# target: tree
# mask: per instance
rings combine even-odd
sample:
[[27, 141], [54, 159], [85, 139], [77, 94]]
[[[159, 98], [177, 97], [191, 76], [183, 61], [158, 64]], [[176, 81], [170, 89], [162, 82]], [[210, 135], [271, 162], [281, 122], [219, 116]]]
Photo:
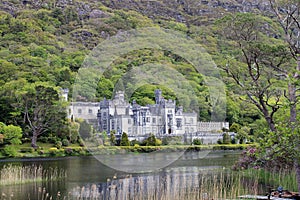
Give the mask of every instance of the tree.
[[[242, 64], [235, 68], [229, 67], [229, 64], [222, 67], [226, 72], [245, 92], [247, 96], [263, 115], [270, 129], [265, 136], [260, 139], [261, 159], [269, 162], [273, 162], [271, 166], [279, 165], [279, 167], [288, 166], [292, 166], [291, 162], [295, 162], [296, 174], [300, 193], [300, 145], [297, 118], [297, 93], [299, 84], [300, 58], [300, 47], [299, 43], [300, 31], [300, 1], [279, 1], [269, 0], [274, 14], [277, 18], [281, 27], [273, 28], [277, 25], [267, 20], [262, 21], [258, 19], [267, 19], [251, 14], [238, 14], [239, 18], [231, 17], [227, 24], [230, 29], [226, 29], [231, 37], [230, 38], [236, 42], [244, 58], [242, 61], [246, 64], [246, 76], [240, 71]], [[284, 119], [284, 115], [276, 118], [275, 113], [283, 109], [289, 109], [289, 120]], [[286, 43], [279, 36], [283, 34], [285, 35], [284, 39]], [[292, 63], [293, 58], [296, 62]], [[285, 166], [284, 163], [290, 163]]]
[[220, 67], [227, 73], [241, 90], [245, 96], [245, 99], [256, 106], [266, 120], [271, 131], [276, 131], [274, 116], [281, 106], [281, 101], [283, 96], [281, 88], [284, 83], [281, 83], [280, 80], [273, 69], [274, 67], [279, 68], [283, 66], [289, 58], [287, 49], [280, 39], [273, 38], [270, 36], [276, 33], [277, 26], [271, 21], [268, 18], [249, 13], [226, 16], [222, 21], [224, 28], [221, 30], [225, 37], [234, 48], [229, 51], [230, 55]]
[[115, 130], [112, 130], [110, 133], [110, 142], [112, 146], [116, 145], [116, 139], [115, 132], [116, 134]]
[[224, 133], [223, 136], [223, 142], [221, 143], [226, 144], [230, 144], [231, 142], [231, 138], [229, 134], [228, 133]]
[[128, 136], [124, 131], [121, 137], [120, 146], [130, 146], [130, 142], [128, 138]]
[[[294, 152], [300, 152], [300, 144], [298, 127], [299, 122], [297, 120], [297, 105], [299, 101], [299, 94], [297, 94], [300, 89], [299, 85], [300, 75], [300, 40], [299, 42], [300, 34], [300, 2], [297, 0], [285, 1], [273, 0], [269, 0], [273, 13], [276, 17], [284, 33], [284, 39], [288, 45], [290, 50], [290, 53], [295, 62], [294, 64], [290, 64], [287, 68], [273, 68], [280, 73], [280, 75], [285, 78], [288, 82], [287, 93], [285, 95], [289, 102], [289, 111], [290, 109], [289, 123], [285, 125], [289, 126], [289, 132], [284, 133], [290, 133], [285, 135], [291, 143], [289, 146], [295, 147], [289, 152], [293, 155], [297, 178], [298, 186], [298, 190], [300, 193], [300, 155], [299, 153], [295, 155]], [[286, 149], [284, 148], [279, 151], [286, 151]]]
[[43, 134], [50, 131], [57, 134], [60, 134], [66, 124], [66, 105], [60, 100], [59, 89], [46, 82], [28, 83], [24, 81], [25, 85], [20, 89], [15, 91], [16, 102], [12, 104], [18, 108], [19, 115], [23, 117], [22, 126], [31, 130], [27, 134], [31, 135], [31, 143], [32, 147], [36, 148], [37, 146], [36, 142], [38, 137]]

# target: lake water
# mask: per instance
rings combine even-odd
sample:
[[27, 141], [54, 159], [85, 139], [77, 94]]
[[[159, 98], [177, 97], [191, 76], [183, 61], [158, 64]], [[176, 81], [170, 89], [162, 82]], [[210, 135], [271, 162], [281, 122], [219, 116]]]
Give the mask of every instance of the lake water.
[[[28, 159], [4, 161], [0, 161], [0, 169], [5, 165], [9, 164], [18, 165], [42, 165], [44, 169], [57, 167], [67, 172], [67, 177], [58, 181], [53, 181], [41, 182], [17, 185], [3, 186], [0, 189], [0, 199], [43, 199], [42, 192], [45, 198], [46, 192], [55, 199], [77, 199], [80, 195], [82, 200], [91, 197], [95, 199], [167, 199], [162, 197], [168, 196], [168, 199], [175, 199], [182, 194], [176, 194], [176, 191], [191, 189], [199, 187], [199, 182], [203, 181], [201, 174], [205, 174], [212, 177], [221, 171], [230, 168], [238, 158], [240, 152], [234, 151], [219, 151], [217, 152], [211, 152], [204, 156], [202, 152], [186, 152], [176, 161], [168, 165], [162, 168], [157, 167], [142, 171], [138, 168], [140, 173], [134, 173], [127, 170], [139, 165], [135, 159], [132, 163], [126, 166], [121, 163], [117, 166], [118, 160], [114, 156], [110, 156], [113, 164], [102, 161], [106, 164], [106, 166], [93, 156], [85, 157], [50, 158], [48, 159]], [[164, 160], [168, 160], [168, 157], [163, 157]], [[114, 166], [114, 168], [108, 167], [107, 165]], [[144, 162], [140, 159], [138, 162]], [[146, 161], [145, 165], [149, 166]]]

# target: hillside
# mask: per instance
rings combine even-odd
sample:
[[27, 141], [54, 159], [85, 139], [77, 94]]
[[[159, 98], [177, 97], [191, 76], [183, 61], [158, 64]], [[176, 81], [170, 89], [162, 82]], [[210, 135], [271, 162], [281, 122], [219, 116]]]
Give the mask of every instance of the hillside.
[[[210, 53], [217, 64], [222, 63], [224, 49], [230, 48], [220, 41], [221, 36], [215, 21], [230, 13], [241, 12], [252, 12], [259, 13], [263, 11], [267, 12], [269, 8], [265, 1], [218, 0], [208, 1], [178, 0], [173, 1], [165, 0], [150, 1], [116, 0], [89, 1], [85, 0], [26, 0], [20, 1], [3, 0], [0, 4], [0, 31], [1, 35], [0, 46], [0, 90], [1, 94], [0, 101], [0, 121], [6, 124], [13, 124], [22, 126], [24, 131], [28, 132], [24, 123], [22, 109], [17, 104], [16, 96], [24, 91], [24, 86], [36, 83], [46, 83], [54, 87], [69, 88], [72, 96], [72, 85], [86, 55], [95, 47], [103, 41], [123, 31], [145, 27], [161, 27], [181, 32], [187, 35], [200, 44]], [[120, 58], [111, 65], [113, 73], [105, 73], [98, 85], [97, 93], [89, 99], [83, 97], [82, 101], [99, 101], [104, 96], [111, 98], [112, 90], [119, 77], [131, 67], [150, 62], [160, 62], [175, 69], [179, 69], [190, 83], [195, 86], [200, 108], [199, 119], [203, 121], [209, 121], [212, 110], [208, 90], [204, 83], [202, 75], [196, 73], [192, 70], [193, 66], [178, 56], [168, 52], [153, 49], [133, 52]], [[231, 123], [235, 122], [241, 125], [253, 128], [261, 126], [262, 120], [255, 107], [242, 100], [239, 89], [233, 86], [232, 82], [224, 75], [223, 80], [227, 85], [227, 120]], [[149, 85], [141, 89], [149, 98], [144, 97], [137, 93], [133, 97], [141, 104], [153, 102], [153, 86]]]

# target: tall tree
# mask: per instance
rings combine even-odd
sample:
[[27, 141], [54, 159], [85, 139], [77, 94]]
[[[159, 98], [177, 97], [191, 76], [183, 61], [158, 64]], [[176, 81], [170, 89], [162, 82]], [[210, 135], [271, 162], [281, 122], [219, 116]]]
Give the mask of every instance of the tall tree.
[[12, 102], [8, 102], [15, 108], [13, 115], [17, 117], [22, 117], [22, 120], [18, 119], [16, 123], [17, 123], [23, 127], [23, 130], [30, 130], [24, 133], [31, 136], [31, 143], [32, 147], [36, 148], [37, 146], [36, 142], [38, 137], [43, 134], [50, 131], [59, 135], [62, 130], [63, 132], [66, 121], [66, 107], [65, 102], [61, 101], [60, 96], [60, 89], [46, 82], [29, 83], [24, 79], [16, 81], [12, 81], [4, 85], [2, 92], [4, 94], [11, 97]]
[[288, 58], [286, 46], [279, 40], [269, 36], [275, 33], [276, 27], [274, 23], [267, 18], [249, 13], [244, 14], [240, 14], [232, 15], [225, 17], [217, 23], [222, 23], [221, 33], [225, 36], [226, 47], [231, 45], [234, 48], [225, 50], [223, 53], [229, 55], [225, 60], [220, 66], [235, 83], [240, 87], [241, 91], [247, 98], [245, 99], [256, 106], [266, 120], [271, 131], [276, 131], [274, 116], [279, 109], [281, 100], [283, 96], [280, 87], [280, 81], [272, 67], [280, 68]]
[[[269, 0], [272, 10], [272, 14], [276, 16], [279, 23], [283, 30], [284, 34], [284, 38], [288, 45], [290, 50], [291, 55], [295, 62], [287, 68], [275, 68], [276, 70], [281, 72], [281, 74], [288, 82], [287, 94], [285, 95], [289, 102], [290, 115], [289, 118], [289, 124], [288, 124], [290, 132], [289, 137], [295, 152], [300, 152], [299, 126], [299, 122], [297, 120], [297, 105], [299, 101], [299, 96], [298, 92], [300, 89], [299, 85], [300, 75], [300, 0], [291, 0], [287, 1], [277, 0]], [[298, 186], [298, 190], [300, 193], [300, 155], [296, 154], [294, 157], [294, 161], [296, 170]]]

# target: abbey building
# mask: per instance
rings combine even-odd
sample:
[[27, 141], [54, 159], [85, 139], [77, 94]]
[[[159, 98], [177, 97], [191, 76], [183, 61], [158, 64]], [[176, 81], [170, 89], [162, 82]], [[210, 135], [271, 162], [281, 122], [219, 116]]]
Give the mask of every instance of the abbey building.
[[174, 100], [163, 99], [161, 90], [155, 90], [155, 104], [143, 106], [140, 105], [135, 102], [130, 103], [125, 100], [124, 92], [122, 91], [117, 92], [112, 100], [105, 99], [100, 102], [71, 102], [69, 109], [69, 118], [81, 118], [94, 125], [100, 132], [105, 131], [109, 134], [112, 130], [120, 134], [125, 132], [130, 136], [140, 136], [147, 135], [151, 133], [161, 137], [165, 135], [177, 135], [199, 133], [218, 133], [222, 132], [222, 129], [229, 129], [229, 122], [197, 122], [197, 113], [193, 112], [190, 113], [184, 112], [182, 107], [177, 107]]
[[182, 107], [176, 107], [176, 101], [163, 99], [161, 90], [155, 90], [155, 104], [144, 106], [138, 105], [135, 101], [131, 104], [125, 101], [124, 96], [124, 92], [121, 91], [117, 92], [113, 100], [104, 100], [100, 102], [100, 109], [98, 112], [98, 124], [100, 131], [105, 131], [109, 133], [114, 130], [118, 133], [126, 132], [127, 134], [136, 136], [140, 135], [144, 135], [152, 133], [159, 136], [162, 136], [166, 134], [182, 134], [197, 131], [197, 113], [184, 113]]

